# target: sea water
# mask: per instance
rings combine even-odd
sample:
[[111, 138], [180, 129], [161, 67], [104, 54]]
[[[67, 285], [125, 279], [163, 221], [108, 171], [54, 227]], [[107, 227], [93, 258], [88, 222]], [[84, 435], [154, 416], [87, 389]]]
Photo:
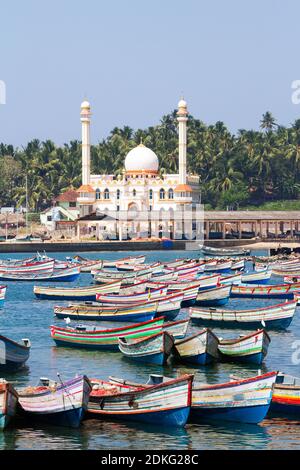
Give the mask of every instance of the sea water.
[[[13, 424], [0, 434], [0, 449], [108, 449], [113, 450], [150, 449], [300, 449], [300, 422], [282, 418], [271, 419], [267, 418], [260, 425], [241, 425], [237, 423], [189, 424], [183, 429], [161, 428], [157, 426], [94, 419], [84, 421], [79, 429], [73, 429], [22, 422], [22, 426]], [[216, 364], [198, 367], [176, 366], [150, 366], [131, 362], [118, 352], [79, 350], [72, 348], [56, 347], [50, 336], [50, 325], [55, 324], [65, 326], [65, 321], [54, 318], [53, 311], [54, 305], [68, 304], [68, 302], [37, 300], [33, 293], [33, 282], [7, 282], [8, 287], [4, 308], [0, 310], [0, 333], [18, 342], [23, 338], [29, 338], [32, 344], [30, 357], [25, 368], [16, 373], [3, 376], [8, 380], [12, 381], [16, 387], [35, 385], [41, 376], [56, 379], [58, 371], [63, 381], [79, 374], [85, 374], [91, 378], [107, 378], [111, 375], [145, 383], [151, 372], [173, 377], [186, 372], [195, 374], [195, 381], [205, 383], [217, 383], [229, 380], [229, 375], [251, 376], [258, 374], [258, 365]], [[300, 377], [300, 367], [293, 358], [295, 341], [300, 339], [300, 321], [299, 308], [288, 330], [284, 331], [270, 331], [271, 342], [265, 362], [259, 367], [262, 373], [274, 370], [279, 370]], [[183, 251], [146, 251], [146, 262], [163, 261], [167, 262], [182, 257], [198, 257], [200, 253]], [[225, 307], [239, 309], [280, 303], [279, 299], [267, 300], [232, 299]], [[139, 252], [81, 253], [91, 259], [117, 259], [125, 256], [143, 254]], [[87, 273], [82, 273], [78, 281], [71, 283], [59, 283], [60, 286], [90, 285], [93, 277]], [[235, 337], [244, 331], [215, 328], [214, 333], [225, 338]], [[0, 258], [27, 258], [29, 254], [2, 254]], [[52, 253], [48, 255], [61, 259], [74, 254], [73, 253]], [[117, 323], [99, 322], [98, 326], [105, 328], [116, 327]], [[195, 332], [201, 327], [192, 324], [189, 328], [188, 334]], [[184, 308], [176, 319], [184, 318], [188, 313]], [[280, 278], [272, 278], [271, 283], [280, 282]], [[94, 322], [85, 322], [89, 325], [98, 324]], [[246, 266], [252, 270], [251, 262]]]

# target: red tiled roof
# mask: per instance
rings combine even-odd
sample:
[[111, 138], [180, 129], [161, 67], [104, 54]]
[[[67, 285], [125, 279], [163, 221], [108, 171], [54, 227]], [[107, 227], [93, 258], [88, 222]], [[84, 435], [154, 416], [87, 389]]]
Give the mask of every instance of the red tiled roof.
[[72, 189], [70, 189], [59, 195], [55, 200], [57, 202], [76, 202], [78, 197], [78, 193], [76, 190]]

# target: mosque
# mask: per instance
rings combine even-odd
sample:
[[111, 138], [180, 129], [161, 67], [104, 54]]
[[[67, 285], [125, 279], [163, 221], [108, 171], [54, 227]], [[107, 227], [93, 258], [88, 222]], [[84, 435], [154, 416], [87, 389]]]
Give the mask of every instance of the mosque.
[[[118, 176], [105, 174], [95, 175], [90, 175], [90, 135], [91, 109], [89, 101], [84, 101], [81, 105], [82, 143], [82, 184], [78, 191], [78, 202], [80, 209], [77, 234], [89, 230], [95, 231], [97, 238], [104, 232], [108, 235], [121, 240], [134, 237], [155, 237], [182, 238], [183, 222], [178, 215], [188, 208], [194, 213], [196, 205], [200, 203], [201, 196], [199, 184], [199, 176], [187, 174], [187, 131], [188, 113], [186, 100], [181, 99], [178, 104], [177, 120], [178, 124], [178, 140], [179, 170], [178, 174], [159, 174], [159, 158], [152, 150], [141, 143], [129, 151], [125, 159], [123, 174]], [[187, 224], [194, 228], [194, 224], [191, 219]]]

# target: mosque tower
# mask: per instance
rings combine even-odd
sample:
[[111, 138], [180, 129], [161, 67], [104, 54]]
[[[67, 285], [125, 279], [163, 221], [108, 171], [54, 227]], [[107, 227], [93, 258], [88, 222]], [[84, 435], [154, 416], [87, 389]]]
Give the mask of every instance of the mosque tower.
[[90, 118], [91, 114], [90, 109], [90, 103], [87, 101], [83, 101], [81, 105], [81, 111], [80, 116], [81, 114], [82, 132], [82, 185], [90, 185]]
[[181, 99], [178, 104], [178, 109], [177, 116], [179, 136], [179, 185], [186, 185], [186, 165], [187, 143], [187, 120], [188, 122], [187, 114], [188, 114], [186, 101], [183, 99]]

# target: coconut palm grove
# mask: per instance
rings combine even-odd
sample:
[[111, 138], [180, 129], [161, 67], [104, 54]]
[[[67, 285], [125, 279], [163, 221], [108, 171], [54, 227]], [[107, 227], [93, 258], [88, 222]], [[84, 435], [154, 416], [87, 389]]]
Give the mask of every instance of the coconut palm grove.
[[[300, 209], [300, 118], [288, 127], [279, 125], [271, 113], [267, 111], [261, 118], [259, 130], [240, 129], [236, 134], [231, 133], [223, 122], [219, 121], [212, 125], [207, 125], [199, 119], [189, 116], [188, 131], [188, 171], [200, 176], [202, 201], [207, 209], [270, 208]], [[63, 191], [80, 185], [81, 177], [81, 141], [73, 140], [59, 147], [49, 139], [43, 142], [35, 139], [20, 148], [15, 148], [11, 145], [0, 143], [0, 152], [1, 171], [0, 178], [0, 206], [20, 206], [25, 203], [26, 174], [27, 178], [29, 207], [32, 212], [38, 212], [49, 206], [52, 200]], [[163, 116], [158, 125], [135, 130], [127, 126], [112, 129], [108, 137], [91, 147], [91, 161], [92, 171], [99, 173], [108, 173], [117, 175], [122, 172], [125, 154], [142, 141], [159, 156], [161, 172], [177, 172], [178, 154], [178, 142], [176, 114], [175, 110], [171, 113]]]

